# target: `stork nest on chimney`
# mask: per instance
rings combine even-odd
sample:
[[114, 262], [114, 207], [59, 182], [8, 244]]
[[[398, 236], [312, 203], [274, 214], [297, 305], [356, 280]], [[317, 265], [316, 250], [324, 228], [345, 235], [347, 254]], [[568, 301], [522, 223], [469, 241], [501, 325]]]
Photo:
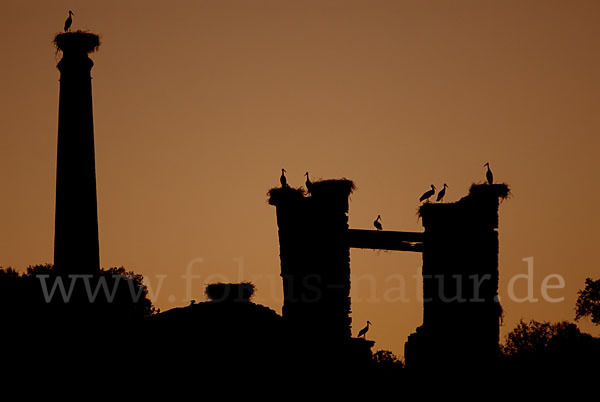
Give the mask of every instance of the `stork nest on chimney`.
[[68, 52], [76, 52], [88, 54], [97, 50], [100, 45], [100, 37], [94, 33], [78, 30], [79, 31], [59, 33], [54, 37], [53, 43], [57, 51]]

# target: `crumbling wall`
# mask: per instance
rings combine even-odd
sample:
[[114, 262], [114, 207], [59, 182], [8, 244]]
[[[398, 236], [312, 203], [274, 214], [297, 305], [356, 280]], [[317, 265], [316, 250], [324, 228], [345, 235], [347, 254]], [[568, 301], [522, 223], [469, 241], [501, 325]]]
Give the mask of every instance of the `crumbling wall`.
[[498, 355], [499, 333], [499, 323], [502, 313], [498, 298], [498, 213], [499, 201], [509, 195], [509, 187], [503, 184], [485, 185], [472, 185], [468, 195], [455, 203], [425, 203], [419, 211], [425, 231], [423, 258], [423, 294], [424, 300], [423, 323], [409, 339], [405, 346], [405, 356], [407, 367], [419, 367], [431, 369], [453, 366], [467, 366], [476, 368], [493, 362]]

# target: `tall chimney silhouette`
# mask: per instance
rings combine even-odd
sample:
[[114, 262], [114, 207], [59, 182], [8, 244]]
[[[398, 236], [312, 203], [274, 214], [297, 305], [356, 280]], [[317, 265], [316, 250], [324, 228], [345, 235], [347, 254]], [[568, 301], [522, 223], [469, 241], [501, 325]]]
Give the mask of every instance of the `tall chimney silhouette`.
[[58, 273], [65, 274], [93, 274], [99, 271], [99, 250], [94, 140], [91, 76], [92, 60], [87, 56], [99, 47], [99, 35], [78, 31], [58, 34], [54, 41], [58, 51], [62, 52], [62, 58], [57, 66], [60, 72], [60, 86], [58, 132], [56, 198], [54, 252], [54, 263]]

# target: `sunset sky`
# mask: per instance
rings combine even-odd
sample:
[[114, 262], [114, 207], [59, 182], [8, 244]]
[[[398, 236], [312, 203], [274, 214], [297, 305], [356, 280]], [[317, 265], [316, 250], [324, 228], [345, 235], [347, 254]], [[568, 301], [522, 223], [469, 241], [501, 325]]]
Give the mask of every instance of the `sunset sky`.
[[[573, 320], [575, 301], [586, 277], [600, 278], [598, 256], [600, 217], [600, 170], [597, 165], [600, 143], [600, 1], [586, 1], [462, 1], [340, 0], [50, 1], [4, 0], [0, 20], [3, 60], [0, 64], [0, 266], [23, 270], [29, 265], [53, 261], [59, 59], [50, 41], [61, 30], [69, 8], [75, 12], [73, 27], [100, 33], [102, 45], [92, 56], [100, 249], [102, 267], [124, 266], [148, 277], [155, 290], [164, 274], [155, 305], [163, 310], [189, 304], [186, 283], [181, 277], [192, 264], [191, 298], [202, 301], [205, 282], [250, 280], [258, 286], [255, 301], [281, 312], [282, 294], [275, 209], [266, 203], [266, 190], [279, 184], [280, 168], [286, 168], [291, 186], [302, 186], [307, 169], [314, 179], [347, 177], [358, 185], [350, 204], [350, 227], [369, 228], [380, 213], [386, 230], [422, 231], [417, 215], [418, 197], [432, 185], [448, 183], [447, 202], [465, 196], [471, 183], [484, 181], [484, 163], [489, 161], [497, 181], [509, 183], [514, 195], [500, 207], [500, 292], [506, 314], [502, 337], [521, 319]], [[418, 300], [421, 254], [352, 249], [352, 314], [354, 335], [370, 319], [375, 349], [389, 349], [402, 357], [404, 341], [421, 322], [422, 306]], [[510, 277], [527, 272], [527, 257], [534, 257], [534, 296], [538, 303], [515, 303], [506, 296]], [[549, 290], [550, 296], [566, 298], [557, 304], [543, 301], [540, 289], [544, 276], [557, 273], [565, 279], [565, 288]], [[583, 320], [581, 329], [600, 336], [600, 329]], [[406, 281], [405, 300], [398, 300], [400, 277]], [[516, 294], [524, 297], [528, 286], [517, 280]]]

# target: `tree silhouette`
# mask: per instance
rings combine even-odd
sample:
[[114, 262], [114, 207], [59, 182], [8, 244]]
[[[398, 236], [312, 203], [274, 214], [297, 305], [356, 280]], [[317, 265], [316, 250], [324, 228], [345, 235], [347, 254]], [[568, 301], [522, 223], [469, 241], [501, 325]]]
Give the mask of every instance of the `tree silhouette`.
[[[76, 313], [79, 320], [89, 314], [89, 318], [116, 321], [133, 321], [140, 320], [154, 313], [154, 308], [144, 285], [142, 276], [127, 270], [123, 267], [114, 267], [100, 270], [99, 274], [89, 278], [88, 285], [91, 290], [99, 290], [93, 303], [89, 300], [85, 284], [81, 279], [77, 280], [72, 297], [66, 304], [58, 291], [54, 293], [50, 300], [46, 298], [48, 289], [52, 289], [55, 281], [63, 281], [65, 288], [69, 289], [71, 278], [59, 275], [52, 264], [42, 264], [28, 267], [24, 273], [20, 273], [9, 267], [5, 269], [0, 267], [0, 307], [4, 319], [31, 323], [37, 320], [47, 322], [67, 313], [72, 315]], [[105, 288], [113, 297], [106, 295]], [[101, 282], [106, 283], [103, 288]]]
[[576, 315], [575, 320], [577, 321], [582, 318], [589, 317], [593, 323], [600, 326], [600, 279], [594, 281], [590, 278], [587, 278], [585, 282], [586, 287], [578, 292], [578, 298], [576, 304]]
[[521, 320], [515, 329], [507, 335], [507, 340], [502, 349], [504, 361], [508, 363], [515, 363], [519, 366], [524, 365], [532, 365], [548, 367], [559, 367], [563, 369], [573, 366], [579, 367], [591, 365], [600, 357], [600, 340], [580, 331], [575, 324], [564, 321], [556, 323], [542, 322], [532, 320], [528, 322]]

